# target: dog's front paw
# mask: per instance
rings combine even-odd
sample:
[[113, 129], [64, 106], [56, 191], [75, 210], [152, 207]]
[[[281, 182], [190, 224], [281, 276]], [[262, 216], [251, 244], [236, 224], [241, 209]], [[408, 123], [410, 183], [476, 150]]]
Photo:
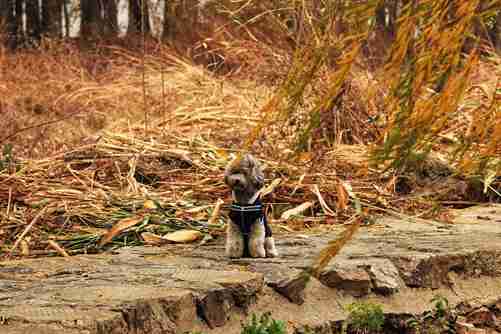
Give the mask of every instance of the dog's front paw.
[[266, 257], [265, 244], [265, 227], [261, 222], [257, 222], [252, 225], [250, 238], [249, 243], [249, 252], [251, 257], [256, 258], [262, 258]]
[[273, 257], [278, 257], [278, 252], [275, 246], [274, 238], [273, 237], [269, 237], [265, 239], [264, 246], [266, 254], [266, 257], [275, 258]]
[[230, 223], [227, 228], [226, 239], [225, 252], [227, 257], [232, 258], [239, 258], [243, 257], [244, 253], [244, 241], [242, 236], [238, 230], [238, 227], [234, 226], [233, 223]]
[[227, 243], [226, 248], [226, 256], [230, 258], [239, 258], [243, 257], [243, 247], [239, 246], [241, 245], [236, 244], [228, 245]]
[[249, 252], [251, 257], [256, 258], [264, 258], [266, 257], [266, 253], [263, 240], [252, 240], [249, 245]]

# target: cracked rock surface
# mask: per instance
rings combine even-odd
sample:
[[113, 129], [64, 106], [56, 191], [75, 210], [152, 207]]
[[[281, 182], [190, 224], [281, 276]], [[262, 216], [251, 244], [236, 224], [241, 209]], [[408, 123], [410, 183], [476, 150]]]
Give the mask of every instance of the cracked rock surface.
[[[314, 326], [346, 318], [344, 306], [360, 297], [382, 304], [385, 312], [417, 314], [431, 307], [430, 300], [437, 293], [444, 295], [454, 304], [501, 297], [501, 206], [484, 206], [458, 211], [454, 224], [442, 224], [426, 221], [410, 221], [385, 218], [370, 227], [363, 227], [319, 277], [306, 282], [302, 275], [322, 248], [342, 231], [342, 227], [335, 227], [330, 232], [312, 236], [277, 235], [277, 246], [280, 251], [280, 258], [231, 260], [224, 257], [223, 239], [200, 247], [171, 245], [159, 247], [139, 247], [123, 249], [114, 254], [108, 254], [12, 261], [0, 263], [0, 333], [10, 334], [33, 333], [97, 333], [181, 333], [193, 330], [202, 330], [208, 333], [239, 333], [240, 324], [250, 313], [272, 311], [274, 318], [285, 320], [291, 329], [306, 325]], [[468, 315], [473, 320], [485, 317], [485, 308]]]

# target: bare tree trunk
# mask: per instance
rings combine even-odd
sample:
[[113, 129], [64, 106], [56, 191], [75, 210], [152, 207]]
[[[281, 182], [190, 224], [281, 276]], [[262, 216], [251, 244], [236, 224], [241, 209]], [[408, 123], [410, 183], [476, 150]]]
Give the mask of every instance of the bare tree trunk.
[[70, 15], [68, 6], [69, 6], [68, 0], [63, 0], [63, 12], [65, 25], [64, 28], [65, 36], [68, 37], [70, 36]]
[[[149, 14], [148, 1], [146, 0], [129, 0], [129, 21], [127, 31], [127, 33], [135, 33], [144, 31], [146, 33], [150, 32], [149, 18]], [[168, 6], [168, 4], [165, 5]]]
[[103, 30], [102, 27], [103, 23], [102, 21], [100, 1], [98, 0], [81, 0], [81, 37], [86, 38], [100, 36]]
[[2, 28], [5, 33], [5, 37], [4, 41], [7, 48], [15, 49], [17, 45], [17, 24], [16, 19], [14, 13], [16, 2], [16, 0], [4, 0], [0, 2], [0, 28]]
[[62, 0], [43, 0], [42, 5], [42, 29], [43, 33], [51, 37], [62, 37]]
[[385, 41], [392, 40], [396, 33], [396, 23], [398, 12], [398, 0], [387, 0], [380, 3], [376, 10], [376, 23], [378, 31], [383, 34]]
[[115, 0], [106, 0], [108, 1], [104, 1], [104, 30], [105, 34], [116, 34], [118, 31], [118, 18], [117, 1]]
[[165, 0], [164, 14], [163, 31], [163, 37], [169, 39], [173, 38], [175, 36], [177, 28], [176, 27], [176, 18], [180, 19], [176, 17], [177, 8], [180, 6], [179, 1], [173, 1]]
[[17, 41], [18, 45], [23, 39], [24, 41], [23, 21], [23, 4], [24, 0], [16, 0], [15, 3], [15, 13], [16, 27]]
[[26, 11], [26, 18], [27, 30], [26, 32], [28, 37], [31, 41], [36, 42], [40, 40], [41, 32], [40, 12], [39, 1], [37, 0], [25, 0], [26, 6], [25, 13]]
[[6, 1], [0, 1], [0, 24], [3, 28], [6, 23], [9, 7], [9, 1], [5, 0]]

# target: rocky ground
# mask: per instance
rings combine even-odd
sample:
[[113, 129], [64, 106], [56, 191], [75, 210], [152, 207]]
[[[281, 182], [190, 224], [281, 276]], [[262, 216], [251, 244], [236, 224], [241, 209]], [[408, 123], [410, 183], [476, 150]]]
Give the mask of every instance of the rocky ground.
[[501, 330], [501, 206], [485, 206], [459, 211], [453, 224], [385, 218], [367, 227], [363, 227], [322, 274], [319, 280], [313, 278], [306, 284], [301, 273], [324, 246], [341, 231], [342, 227], [333, 228], [330, 232], [310, 235], [277, 235], [281, 257], [274, 259], [249, 259], [229, 260], [224, 257], [222, 239], [202, 246], [135, 247], [109, 254], [11, 261], [0, 264], [0, 334], [40, 333], [181, 333], [198, 330], [207, 333], [239, 333], [241, 324], [250, 314], [271, 311], [274, 318], [286, 321], [290, 333], [301, 333], [306, 325], [318, 333], [332, 333], [347, 315], [345, 306], [357, 300], [366, 300], [380, 304], [391, 323], [388, 331], [405, 332], [404, 321], [413, 315], [420, 315], [432, 307], [430, 300], [437, 294], [444, 296], [459, 315], [456, 325], [459, 333], [494, 333]]

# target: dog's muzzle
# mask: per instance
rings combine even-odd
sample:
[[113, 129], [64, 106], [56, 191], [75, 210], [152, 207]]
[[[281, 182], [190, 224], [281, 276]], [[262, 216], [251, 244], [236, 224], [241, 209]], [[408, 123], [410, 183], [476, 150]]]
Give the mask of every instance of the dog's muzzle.
[[240, 174], [236, 174], [234, 175], [230, 175], [225, 177], [225, 182], [233, 189], [238, 190], [242, 190], [246, 189], [248, 185], [245, 176]]

